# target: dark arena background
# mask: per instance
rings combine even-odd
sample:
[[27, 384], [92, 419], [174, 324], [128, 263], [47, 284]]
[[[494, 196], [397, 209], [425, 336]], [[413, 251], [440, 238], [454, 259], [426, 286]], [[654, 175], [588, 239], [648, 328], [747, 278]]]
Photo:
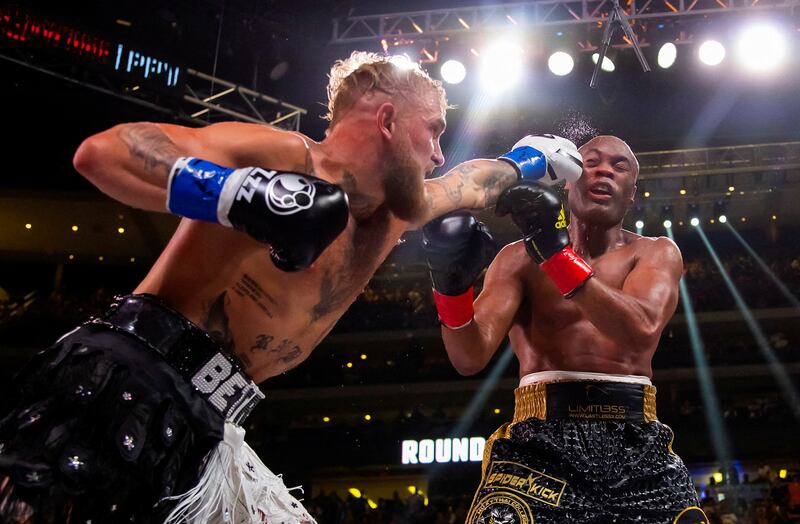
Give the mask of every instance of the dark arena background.
[[[177, 225], [178, 218], [128, 208], [103, 195], [72, 168], [72, 155], [83, 138], [124, 121], [160, 121], [196, 126], [232, 119], [299, 130], [316, 140], [324, 138], [325, 78], [331, 63], [355, 50], [371, 50], [418, 62], [445, 85], [452, 105], [442, 143], [447, 163], [435, 176], [466, 159], [498, 156], [528, 133], [554, 133], [581, 143], [596, 134], [614, 134], [629, 142], [641, 162], [637, 199], [624, 227], [651, 236], [671, 236], [682, 250], [685, 267], [678, 310], [664, 332], [653, 364], [659, 418], [675, 430], [674, 448], [688, 466], [711, 522], [767, 523], [800, 522], [800, 24], [800, 0], [629, 0], [620, 4], [651, 71], [645, 72], [620, 24], [614, 34], [595, 87], [589, 86], [613, 3], [607, 0], [541, 0], [529, 2], [300, 0], [116, 0], [112, 2], [0, 3], [0, 98], [2, 106], [0, 201], [0, 371], [5, 385], [29, 358], [80, 322], [103, 311], [115, 294], [130, 292], [143, 277]], [[267, 398], [247, 421], [247, 440], [288, 487], [304, 486], [304, 503], [320, 523], [462, 523], [479, 479], [484, 439], [511, 417], [519, 370], [505, 343], [484, 373], [462, 378], [451, 366], [443, 348], [418, 232], [408, 232], [345, 316], [305, 363], [261, 385]], [[490, 210], [480, 215], [502, 244], [519, 238], [510, 220], [496, 218]]]

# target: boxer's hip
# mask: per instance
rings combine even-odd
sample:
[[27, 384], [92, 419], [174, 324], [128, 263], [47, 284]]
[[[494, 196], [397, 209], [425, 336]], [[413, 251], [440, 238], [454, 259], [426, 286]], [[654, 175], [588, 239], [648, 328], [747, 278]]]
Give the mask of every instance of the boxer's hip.
[[[106, 314], [85, 324], [61, 338], [56, 344], [37, 354], [15, 380], [14, 407], [0, 423], [0, 471], [14, 488], [13, 496], [36, 508], [61, 500], [75, 519], [77, 515], [112, 520], [127, 513], [141, 521], [161, 498], [185, 491], [196, 483], [206, 455], [223, 439], [226, 418], [241, 421], [261, 395], [247, 389], [249, 379], [202, 330], [151, 296], [130, 296], [119, 299]], [[235, 377], [223, 393], [218, 393], [228, 377]], [[58, 520], [58, 508], [50, 512]]]

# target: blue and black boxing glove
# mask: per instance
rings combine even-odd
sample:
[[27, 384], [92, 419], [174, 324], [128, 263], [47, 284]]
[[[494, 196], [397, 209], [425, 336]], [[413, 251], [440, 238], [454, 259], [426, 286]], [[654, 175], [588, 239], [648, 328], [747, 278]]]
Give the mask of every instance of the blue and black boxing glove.
[[535, 181], [548, 186], [556, 184], [562, 181], [575, 182], [580, 178], [583, 168], [582, 157], [574, 143], [567, 139], [553, 135], [528, 135], [516, 143], [510, 151], [497, 158], [510, 163], [516, 170], [521, 180]]
[[339, 186], [309, 175], [256, 168], [231, 169], [198, 158], [182, 157], [177, 160], [170, 171], [167, 193], [167, 209], [174, 214], [189, 218], [219, 223], [243, 231], [253, 238], [270, 246], [270, 256], [275, 266], [284, 271], [296, 271], [310, 266], [346, 227], [349, 215], [347, 195]]

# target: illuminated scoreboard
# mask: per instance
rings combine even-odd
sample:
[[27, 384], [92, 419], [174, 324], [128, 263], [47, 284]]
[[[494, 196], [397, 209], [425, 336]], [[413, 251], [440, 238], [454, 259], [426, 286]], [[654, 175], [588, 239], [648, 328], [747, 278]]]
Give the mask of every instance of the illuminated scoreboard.
[[167, 62], [161, 59], [120, 43], [116, 45], [115, 57], [113, 67], [116, 72], [132, 79], [138, 79], [144, 82], [155, 82], [162, 86], [172, 88], [179, 85], [181, 70], [179, 66]]
[[51, 53], [75, 58], [90, 66], [115, 75], [128, 82], [138, 85], [145, 85], [159, 90], [182, 91], [183, 85], [183, 68], [172, 61], [147, 51], [136, 45], [126, 42], [115, 42], [98, 35], [70, 26], [29, 11], [20, 7], [0, 7], [0, 43], [14, 46], [41, 49]]

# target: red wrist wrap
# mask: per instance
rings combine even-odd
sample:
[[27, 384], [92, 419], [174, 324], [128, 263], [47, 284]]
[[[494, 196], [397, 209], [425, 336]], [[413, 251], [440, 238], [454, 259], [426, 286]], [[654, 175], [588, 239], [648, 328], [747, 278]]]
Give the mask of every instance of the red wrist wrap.
[[594, 273], [591, 267], [573, 251], [572, 246], [568, 246], [541, 263], [540, 266], [559, 289], [565, 298], [570, 298]]
[[433, 295], [440, 320], [445, 326], [453, 329], [465, 326], [472, 320], [474, 311], [473, 308], [473, 302], [474, 292], [472, 286], [466, 291], [459, 295], [453, 296], [441, 294], [435, 289], [433, 289]]

